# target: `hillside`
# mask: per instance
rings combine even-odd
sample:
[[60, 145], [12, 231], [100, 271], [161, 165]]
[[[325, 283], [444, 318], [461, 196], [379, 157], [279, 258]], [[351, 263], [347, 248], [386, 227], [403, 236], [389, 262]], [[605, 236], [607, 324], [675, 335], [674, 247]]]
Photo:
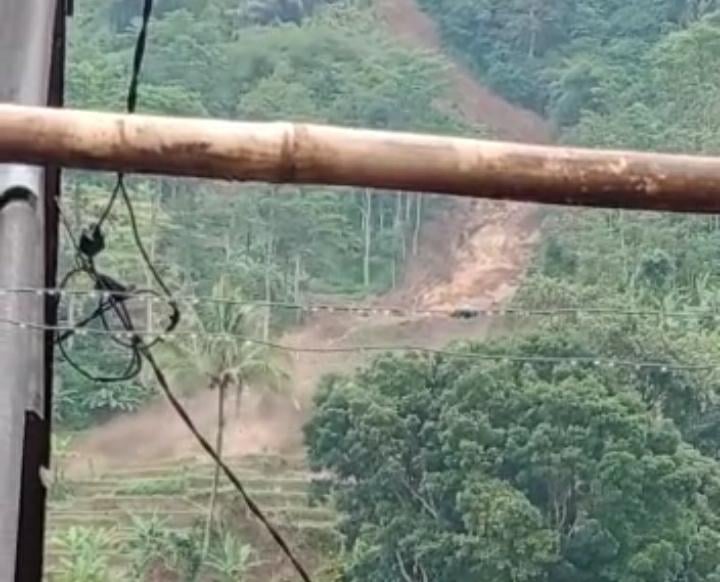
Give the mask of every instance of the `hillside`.
[[[110, 568], [128, 567], [116, 554], [138, 533], [127, 524], [150, 519], [157, 510], [165, 517], [162, 527], [189, 536], [188, 527], [203, 519], [202, 506], [208, 502], [209, 487], [199, 450], [164, 402], [146, 404], [131, 414], [120, 414], [73, 438], [62, 478], [67, 490], [51, 512], [51, 539], [64, 539], [74, 527], [96, 529], [116, 525], [108, 551]], [[416, 198], [378, 193], [379, 205], [391, 211], [393, 237], [406, 226], [412, 232], [399, 234], [407, 246], [404, 265], [398, 260], [397, 281], [368, 298], [375, 304], [427, 309], [467, 305], [485, 307], [509, 301], [518, 286], [538, 239], [536, 210], [530, 207], [460, 200], [447, 204], [432, 198], [420, 208]], [[394, 56], [374, 74], [400, 75], [405, 83], [419, 70], [440, 89], [403, 98], [400, 107], [406, 121], [388, 119], [383, 123], [411, 123], [413, 128], [456, 127], [462, 123], [487, 127], [499, 137], [543, 142], [552, 138], [548, 127], [538, 116], [507, 103], [476, 82], [462, 66], [443, 60], [430, 22], [412, 2], [403, 7], [402, 19], [387, 2], [377, 4], [378, 17], [408, 48], [434, 54], [425, 56], [383, 41], [382, 49]], [[292, 398], [260, 392], [245, 394], [239, 414], [229, 414], [223, 454], [242, 462], [247, 455], [282, 455], [274, 458], [295, 458], [302, 449], [302, 425], [308, 420], [316, 387], [323, 374], [362, 364], [364, 358], [317, 354], [296, 354], [293, 358], [277, 360], [288, 373]], [[302, 324], [284, 332], [280, 341], [287, 346], [330, 348], [379, 343], [390, 346], [412, 344], [439, 348], [452, 340], [488, 334], [490, 321], [462, 322], [445, 318], [366, 316], [321, 313], [307, 316]], [[209, 253], [216, 247], [223, 258], [220, 281], [211, 292], [253, 293], [253, 276], [268, 281], [262, 261], [267, 261], [267, 235], [232, 218], [230, 232], [213, 240], [202, 227], [178, 257], [193, 266], [193, 249], [188, 246], [198, 244]], [[148, 197], [144, 226], [160, 257], [176, 259], [168, 244], [176, 240], [173, 231], [182, 225], [184, 208], [194, 208], [208, 228], [218, 228], [218, 205], [229, 192], [204, 188], [204, 205], [181, 183], [167, 181], [159, 194], [153, 194], [153, 184], [138, 184], [140, 194]], [[252, 116], [289, 114], [327, 119], [328, 103], [321, 105], [307, 91], [313, 84], [307, 79], [282, 79], [289, 73], [281, 68], [259, 82], [267, 87], [252, 89], [237, 110]], [[341, 9], [307, 25], [308, 31], [284, 29], [283, 36], [256, 30], [253, 54], [264, 60], [257, 44], [269, 51], [301, 48], [313, 55], [314, 45], [345, 43], [354, 52], [360, 47], [337, 37], [345, 17]], [[253, 209], [253, 201], [243, 199], [236, 212], [252, 211], [266, 228], [278, 220], [277, 237], [288, 236], [285, 226], [298, 218], [303, 206], [272, 207], [272, 198], [262, 191], [260, 207]], [[141, 483], [149, 471], [174, 483], [177, 477], [169, 468], [183, 463], [193, 487], [172, 503], [142, 492], [156, 484]], [[259, 464], [245, 478], [267, 480], [267, 487], [278, 494], [268, 497], [266, 506], [284, 523], [298, 525], [295, 515], [284, 510], [284, 476]], [[190, 389], [185, 399], [186, 407], [203, 431], [211, 437], [216, 423], [216, 397], [211, 391]], [[187, 113], [188, 98], [204, 100], [203, 110], [211, 111], [216, 96], [202, 98], [195, 89], [184, 96], [176, 87], [156, 87], [151, 83], [145, 94], [146, 103], [162, 98], [156, 107], [164, 111], [179, 107]], [[78, 39], [74, 95], [86, 102], [90, 94], [78, 92], [84, 80], [97, 82], [98, 69], [112, 69], [112, 62], [96, 63], [85, 53], [93, 43]], [[273, 555], [257, 532], [241, 529], [235, 533], [261, 549], [260, 565], [251, 570], [254, 580], [281, 576], [288, 571], [276, 564], [264, 569], [262, 564]], [[89, 184], [78, 181], [73, 202], [80, 216], [97, 203], [101, 191], [87, 191]], [[259, 267], [254, 276], [251, 253], [243, 259], [237, 250], [256, 237], [262, 237]], [[310, 213], [356, 211], [351, 207], [344, 209], [328, 196], [306, 210]], [[187, 15], [167, 15], [155, 34], [177, 30]], [[293, 506], [309, 515], [306, 486], [294, 490]], [[53, 563], [70, 558], [59, 540], [48, 546]], [[314, 278], [324, 298], [334, 297], [336, 282]], [[207, 266], [201, 262], [195, 265], [198, 289], [207, 288]], [[133, 266], [120, 256], [112, 257], [115, 266], [133, 275]], [[276, 254], [297, 242], [270, 240]], [[285, 313], [273, 313], [270, 325], [283, 329]], [[338, 244], [323, 234], [311, 249]], [[382, 231], [383, 217], [377, 217], [378, 245], [389, 239]], [[355, 249], [345, 245], [339, 257], [346, 265]], [[302, 554], [313, 563], [317, 546], [311, 544]], [[429, 99], [436, 114], [422, 112], [421, 99]], [[186, 366], [175, 377], [188, 387]], [[409, 248], [413, 230], [418, 231], [417, 248]], [[269, 491], [253, 488], [262, 502]], [[297, 279], [287, 291], [298, 297]], [[287, 531], [303, 538], [303, 526]], [[305, 286], [302, 297], [312, 299], [314, 292]], [[156, 491], [177, 497], [159, 483]], [[378, 99], [399, 100], [399, 95], [390, 93]], [[115, 226], [120, 234], [125, 227], [121, 217]], [[208, 318], [213, 313], [198, 311], [195, 317]], [[190, 194], [193, 206], [179, 199]], [[334, 300], [347, 302], [347, 295], [336, 295]], [[246, 234], [232, 232], [232, 227], [246, 229]], [[311, 270], [310, 255], [301, 259]], [[374, 265], [388, 260], [379, 254]], [[206, 357], [199, 350], [192, 357]], [[130, 496], [118, 493], [138, 490]], [[65, 382], [78, 382], [71, 375]], [[184, 71], [183, 78], [194, 79]]]
[[[128, 580], [147, 571], [153, 580], [177, 579], [173, 571], [188, 577], [197, 565], [213, 479], [212, 466], [192, 458], [176, 457], [163, 462], [142, 464], [97, 475], [63, 480], [64, 493], [53, 500], [48, 516], [50, 533], [46, 548], [48, 559], [46, 571], [48, 580], [65, 580], [69, 574], [76, 580], [91, 579], [87, 567], [93, 565], [99, 579]], [[312, 476], [307, 470], [302, 460], [294, 457], [244, 456], [229, 461], [257, 502], [261, 503], [267, 514], [293, 542], [302, 559], [315, 570], [323, 569], [321, 549], [331, 554], [337, 548], [336, 515], [330, 508], [308, 505], [308, 492]], [[292, 580], [291, 572], [257, 523], [246, 511], [231, 486], [223, 485], [219, 492], [222, 523], [232, 523], [230, 530], [237, 539], [252, 541], [252, 545], [239, 546], [253, 549], [244, 561], [220, 548], [217, 559], [241, 569], [252, 580]], [[201, 575], [212, 576], [212, 568], [205, 568]], [[85, 567], [78, 563], [78, 555], [87, 563]]]
[[[478, 82], [476, 76], [460, 61], [450, 59], [445, 72], [447, 80], [452, 85], [452, 97], [449, 106], [458, 110], [465, 120], [488, 127], [496, 138], [527, 143], [547, 143], [552, 141], [553, 132], [551, 125], [538, 114], [519, 106], [514, 105], [504, 98]], [[436, 53], [443, 53], [444, 49], [437, 25], [414, 0], [377, 0], [376, 5], [379, 16], [386, 22], [393, 35], [411, 47]]]
[[[640, 1], [632, 4], [617, 2], [523, 2], [426, 0], [421, 3], [437, 23], [442, 45], [458, 56], [472, 72], [513, 102], [525, 103], [558, 126], [558, 140], [569, 144], [691, 153], [716, 153], [718, 133], [714, 112], [717, 108], [716, 80], [709, 72], [720, 57], [720, 22], [717, 2]], [[632, 305], [700, 307], [714, 302], [720, 274], [714, 254], [706, 252], [718, 242], [713, 218], [589, 210], [581, 212], [558, 211], [549, 213], [542, 247], [521, 295], [527, 303]]]
[[[218, 416], [217, 393], [206, 389], [211, 377], [229, 381], [223, 454], [237, 465], [284, 528], [291, 522], [313, 532], [287, 531], [319, 577], [359, 582], [394, 580], [491, 580], [495, 582], [714, 582], [720, 579], [720, 440], [718, 219], [613, 211], [557, 210], [383, 192], [139, 180], [132, 182], [142, 233], [171, 284], [188, 296], [181, 337], [169, 339], [157, 352], [201, 430], [213, 438]], [[529, 141], [715, 152], [717, 84], [711, 70], [720, 56], [720, 27], [715, 2], [644, 0], [635, 4], [599, 1], [424, 0], [423, 11], [409, 0], [326, 3], [173, 0], [159, 9], [143, 86], [143, 108], [176, 113], [262, 119], [284, 117], [366, 126], [479, 134]], [[64, 367], [56, 420], [74, 433], [64, 476], [56, 481], [52, 523], [66, 544], [54, 542], [56, 577], [76, 580], [83, 564], [110, 570], [129, 566], [115, 556], [103, 563], [98, 527], [117, 523], [121, 543], [155, 550], [153, 561], [141, 552], [143, 576], [230, 577], [293, 579], [264, 537], [249, 529], [231, 499], [221, 499], [207, 554], [202, 558], [202, 515], [209, 501], [209, 468], [166, 404], [152, 399], [153, 382], [145, 376], [99, 389]], [[80, 20], [72, 52], [71, 99], [94, 107], [118, 107], [137, 16], [127, 3], [107, 1], [89, 7]], [[127, 219], [120, 211], [112, 217], [112, 250], [103, 257], [105, 268], [145, 285], [150, 280], [135, 260]], [[77, 229], [98, 212], [107, 193], [104, 179], [76, 173], [69, 181], [69, 212]], [[119, 365], [117, 349], [77, 339], [72, 353], [97, 370]], [[493, 311], [469, 320], [416, 311], [461, 307]], [[446, 347], [440, 354], [401, 350], [371, 358], [367, 347]], [[164, 311], [139, 303], [143, 325], [159, 326]], [[328, 309], [297, 310], [304, 302], [330, 304]], [[160, 526], [150, 519], [154, 509], [169, 516]], [[342, 309], [354, 303], [377, 308], [369, 312]], [[144, 527], [128, 528], [136, 512]], [[67, 309], [81, 315], [87, 302]]]
[[[538, 238], [538, 213], [532, 206], [457, 200], [437, 209], [422, 228], [417, 251], [409, 257], [402, 279], [397, 287], [377, 297], [377, 304], [419, 309], [451, 309], [462, 304], [483, 308], [503, 303], [511, 298], [521, 279]], [[298, 354], [294, 359], [291, 383], [295, 399], [301, 403], [301, 410], [283, 398], [274, 398], [269, 410], [259, 414], [253, 399], [245, 404], [240, 417], [232, 421], [227, 445], [229, 454], [295, 450], [301, 444], [300, 427], [305, 420], [315, 386], [321, 375], [347, 363], [344, 356]], [[487, 327], [485, 321], [476, 326], [445, 321], [401, 318], [394, 322], [382, 316], [374, 318], [322, 314], [311, 316], [302, 328], [287, 333], [282, 342], [290, 346], [343, 347], [365, 342], [394, 345], [415, 344], [438, 348], [455, 339], [473, 336]], [[173, 411], [159, 403], [129, 418], [118, 418], [77, 441], [77, 454], [94, 457], [96, 465], [150, 461], [197, 450], [193, 440], [179, 423], [172, 423]], [[509, 104], [476, 82], [462, 66], [450, 61], [440, 77], [448, 87], [437, 107], [456, 106], [469, 122], [491, 127], [498, 137], [542, 142], [551, 139], [550, 128], [537, 115]], [[390, 32], [412, 48], [437, 53], [439, 45], [432, 23], [413, 2], [378, 2], [377, 14]], [[200, 393], [188, 401], [189, 410], [210, 435], [215, 422], [215, 405], [213, 395]], [[153, 434], [158, 422], [176, 428], [159, 438]]]
[[[326, 380], [318, 394], [307, 437], [310, 466], [327, 471], [327, 487], [343, 519], [339, 528], [347, 540], [343, 572], [348, 581], [435, 579], [547, 582], [601, 582], [714, 581], [720, 579], [718, 512], [719, 457], [718, 312], [718, 223], [714, 217], [639, 212], [547, 209], [536, 249], [511, 301], [513, 316], [499, 321], [521, 323], [508, 331], [454, 344], [452, 354], [388, 355], [359, 370]], [[712, 70], [720, 55], [720, 22], [717, 2], [649, 0], [630, 3], [609, 1], [427, 0], [421, 3], [437, 24], [434, 30], [425, 17], [419, 27], [429, 44], [454, 54], [464, 68], [511, 102], [531, 108], [555, 122], [559, 141], [586, 145], [713, 153], [717, 151], [717, 84]]]

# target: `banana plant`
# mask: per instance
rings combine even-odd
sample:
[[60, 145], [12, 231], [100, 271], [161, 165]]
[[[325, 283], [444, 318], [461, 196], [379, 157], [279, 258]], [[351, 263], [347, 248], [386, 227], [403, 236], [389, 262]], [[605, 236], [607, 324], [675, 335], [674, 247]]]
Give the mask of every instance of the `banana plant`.
[[58, 582], [107, 582], [110, 574], [108, 559], [108, 554], [115, 544], [114, 536], [109, 529], [74, 526], [54, 538], [55, 543], [61, 550], [65, 557], [61, 558], [58, 574]]

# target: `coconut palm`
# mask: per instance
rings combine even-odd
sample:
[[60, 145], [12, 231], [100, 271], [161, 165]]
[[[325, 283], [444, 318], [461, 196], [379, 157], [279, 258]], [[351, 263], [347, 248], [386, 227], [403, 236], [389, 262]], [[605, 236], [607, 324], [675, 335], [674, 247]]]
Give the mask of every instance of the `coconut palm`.
[[[254, 341], [262, 325], [253, 306], [243, 303], [238, 293], [232, 294], [232, 287], [227, 278], [223, 275], [213, 288], [210, 302], [206, 305], [197, 304], [185, 314], [185, 322], [193, 332], [182, 341], [170, 341], [165, 344], [170, 374], [180, 386], [205, 386], [218, 391], [218, 410], [216, 440], [216, 449], [218, 456], [222, 457], [225, 425], [225, 407], [226, 395], [229, 390], [235, 392], [235, 410], [238, 415], [243, 394], [250, 389], [265, 392], [284, 392], [288, 384], [282, 359], [265, 344]], [[216, 465], [205, 533], [204, 553], [207, 552], [215, 508], [221, 467]]]

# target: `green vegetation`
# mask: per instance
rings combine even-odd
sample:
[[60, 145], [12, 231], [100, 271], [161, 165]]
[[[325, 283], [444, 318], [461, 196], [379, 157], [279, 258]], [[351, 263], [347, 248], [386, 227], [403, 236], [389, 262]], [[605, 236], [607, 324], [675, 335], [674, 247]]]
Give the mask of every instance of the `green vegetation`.
[[[429, 12], [435, 16], [449, 45], [460, 54], [498, 91], [513, 100], [547, 114], [564, 127], [575, 125], [588, 115], [613, 113], [622, 116], [628, 123], [621, 131], [635, 143], [642, 144], [648, 131], [638, 131], [639, 126], [648, 122], [658, 131], [672, 135], [672, 128], [685, 123], [715, 97], [713, 76], [707, 73], [718, 55], [716, 42], [718, 5], [714, 0], [637, 0], [631, 3], [614, 0], [584, 0], [577, 2], [562, 0], [421, 0]], [[667, 118], [649, 105], [651, 101], [668, 110], [682, 103], [663, 101], [663, 95], [692, 97], [684, 106], [682, 118]], [[714, 133], [712, 125], [704, 129], [709, 134]], [[638, 109], [625, 109], [634, 104]]]
[[[276, 548], [259, 529], [230, 486], [221, 489], [217, 502], [216, 516], [206, 548], [206, 518], [213, 480], [213, 468], [210, 464], [187, 463], [188, 479], [183, 479], [163, 464], [113, 472], [91, 479], [67, 480], [74, 493], [60, 503], [51, 499], [48, 521], [47, 574], [50, 581], [66, 575], [75, 580], [85, 570], [98, 573], [102, 580], [197, 580], [216, 582], [220, 580], [263, 580], [266, 572], [277, 565]], [[302, 463], [279, 469], [288, 462], [282, 457], [227, 458], [255, 499], [289, 537], [295, 547], [314, 569], [316, 556], [322, 556], [324, 566], [337, 555], [338, 543], [333, 512], [325, 508], [319, 509], [307, 507], [307, 488], [310, 475]], [[164, 476], [153, 480], [147, 476], [154, 474]]]
[[58, 582], [106, 582], [109, 577], [109, 566], [107, 558], [108, 551], [113, 545], [112, 533], [107, 530], [95, 528], [73, 526], [54, 539], [59, 550], [64, 553], [58, 569]]
[[105, 582], [109, 580], [124, 579], [140, 581], [167, 577], [188, 582], [203, 579], [211, 579], [218, 582], [233, 581], [242, 581], [248, 570], [253, 552], [250, 546], [240, 541], [236, 535], [228, 531], [214, 531], [211, 540], [210, 551], [207, 558], [202, 558], [203, 528], [201, 524], [188, 528], [171, 528], [168, 521], [154, 515], [148, 518], [131, 515], [131, 523], [121, 541], [114, 531], [98, 527], [84, 526], [72, 526], [53, 538], [53, 549], [60, 557], [54, 573], [58, 582]]
[[[455, 131], [461, 127], [457, 120], [431, 106], [443, 94], [439, 86], [440, 62], [396, 46], [378, 28], [369, 9], [360, 3], [342, 2], [328, 6], [320, 2], [241, 2], [226, 0], [176, 0], [162, 3], [154, 18], [139, 98], [139, 111], [258, 120], [288, 118], [376, 127]], [[302, 302], [310, 294], [340, 293], [363, 296], [393, 286], [402, 272], [405, 257], [413, 251], [420, 224], [434, 212], [435, 202], [421, 205], [419, 196], [312, 188], [225, 185], [206, 182], [137, 178], [129, 182], [142, 237], [164, 276], [178, 293], [246, 301]], [[78, 5], [70, 40], [68, 80], [68, 105], [121, 110], [141, 3], [101, 0]], [[65, 427], [84, 428], [120, 412], [136, 411], [154, 393], [151, 377], [101, 386], [65, 365], [55, 404], [56, 418]], [[140, 288], [152, 287], [152, 279], [136, 255], [127, 214], [118, 207], [107, 222], [108, 251], [101, 256], [99, 267]], [[65, 215], [76, 235], [99, 216], [112, 188], [109, 177], [75, 171], [66, 179]], [[121, 348], [100, 337], [74, 338], [69, 353], [95, 375], [113, 375], [125, 369]], [[183, 331], [202, 333], [209, 329], [237, 332], [239, 321], [230, 322], [203, 303], [194, 308], [184, 304]], [[243, 315], [242, 327], [267, 337], [296, 322], [296, 312], [277, 308]], [[130, 302], [138, 324], [153, 330], [160, 329], [167, 314], [139, 299]], [[71, 321], [79, 321], [94, 305], [81, 297], [63, 307]], [[179, 352], [195, 354], [182, 365], [200, 364], [207, 347], [190, 342], [175, 346]], [[241, 342], [222, 348], [237, 363], [247, 348]], [[206, 386], [208, 379], [195, 373], [188, 391]], [[67, 244], [64, 265], [70, 266], [72, 246]], [[69, 282], [75, 288], [88, 284], [78, 278]]]
[[[683, 438], [683, 428], [690, 433], [700, 425], [689, 418], [673, 419], [659, 410], [666, 404], [677, 417], [691, 412], [694, 401], [677, 407], [680, 384], [690, 400], [700, 387], [690, 376], [677, 378], [654, 371], [607, 370], [592, 364], [536, 365], [520, 362], [477, 362], [442, 357], [386, 356], [353, 378], [329, 378], [317, 396], [317, 413], [307, 429], [309, 453], [315, 468], [332, 470], [331, 486], [345, 519], [342, 527], [350, 553], [344, 569], [349, 580], [428, 579], [515, 581], [655, 582], [659, 580], [715, 580], [720, 574], [720, 555], [706, 551], [720, 541], [717, 505], [720, 488], [720, 467], [714, 457], [704, 455]], [[565, 331], [545, 331], [520, 339], [457, 348], [470, 353], [511, 353], [525, 356], [599, 354], [602, 344], [590, 352], [586, 337], [569, 337]]]
[[[316, 397], [317, 410], [306, 430], [309, 457], [341, 514], [344, 551], [324, 564], [328, 578], [360, 582], [444, 580], [498, 582], [720, 582], [720, 387], [717, 370], [691, 368], [720, 362], [720, 222], [715, 218], [605, 211], [560, 212], [547, 211], [542, 240], [514, 303], [518, 308], [574, 308], [565, 314], [525, 321], [516, 337], [453, 346], [469, 354], [497, 354], [497, 361], [385, 355], [357, 374], [326, 379]], [[501, 94], [554, 120], [561, 142], [584, 145], [718, 153], [720, 100], [720, 6], [713, 0], [422, 0], [452, 51]], [[174, 0], [159, 5], [139, 99], [143, 111], [250, 119], [298, 119], [388, 128], [461, 131], [461, 123], [432, 106], [441, 98], [441, 63], [393, 45], [372, 19], [370, 7], [361, 2]], [[224, 185], [139, 178], [130, 181], [144, 241], [173, 288], [186, 295], [249, 301], [301, 301], [317, 295], [366, 296], [396, 285], [421, 223], [434, 215], [438, 202], [421, 205], [418, 196], [308, 188]], [[182, 330], [199, 335], [168, 344], [158, 355], [185, 391], [213, 384], [220, 390], [283, 387], [282, 363], [246, 342], [208, 339], [203, 332], [238, 333], [269, 338], [297, 322], [295, 312], [206, 304], [186, 305]], [[101, 0], [78, 6], [69, 73], [71, 105], [121, 109], [138, 12], [136, 2]], [[207, 549], [202, 527], [177, 533], [166, 524], [153, 520], [136, 523], [131, 555], [137, 573], [159, 565], [195, 580], [204, 563], [218, 576], [236, 580], [250, 567], [251, 549], [233, 537], [217, 534]], [[142, 405], [154, 391], [149, 376], [102, 387], [64, 366], [55, 415], [66, 426], [83, 427]], [[76, 232], [96, 218], [109, 192], [108, 178], [76, 172], [69, 177], [65, 213]], [[111, 245], [100, 266], [141, 287], [152, 281], [137, 261], [126, 216], [119, 211], [109, 219]], [[99, 546], [79, 529], [63, 544], [80, 549], [62, 567], [79, 581], [101, 578], [107, 562], [90, 563]], [[114, 345], [78, 336], [70, 353], [99, 373], [123, 369]], [[116, 492], [132, 495], [191, 494], [187, 481], [137, 482]], [[165, 312], [133, 299], [133, 312], [144, 327], [160, 330]], [[81, 298], [65, 306], [69, 319], [78, 321], [91, 305]], [[660, 315], [593, 313], [591, 307], [636, 311], [658, 310]], [[296, 522], [319, 515], [317, 508], [291, 507]], [[272, 495], [270, 478], [260, 494]], [[323, 533], [335, 523], [325, 517]]]
[[[455, 346], [459, 351], [498, 354], [499, 362], [413, 357], [383, 357], [355, 376], [327, 379], [317, 398], [317, 412], [307, 429], [308, 451], [315, 467], [333, 471], [326, 484], [343, 514], [348, 557], [342, 569], [348, 581], [452, 579], [500, 582], [643, 582], [714, 581], [720, 579], [718, 502], [720, 434], [720, 389], [716, 370], [674, 369], [673, 365], [715, 365], [720, 360], [718, 230], [717, 218], [609, 211], [551, 211], [547, 212], [541, 245], [514, 303], [519, 308], [572, 308], [567, 314], [528, 320], [514, 338]], [[717, 2], [651, 0], [627, 3], [608, 0], [559, 1], [427, 0], [423, 4], [437, 20], [447, 44], [499, 92], [554, 119], [563, 142], [595, 146], [717, 153], [718, 91], [714, 70], [720, 58], [720, 22]], [[592, 306], [624, 311], [660, 310], [661, 315], [596, 314]], [[562, 358], [556, 363], [501, 359], [503, 355]], [[655, 366], [609, 366], [607, 360], [660, 363]]]
[[163, 564], [171, 558], [168, 551], [170, 545], [168, 541], [169, 535], [167, 525], [156, 515], [146, 519], [138, 517], [133, 517], [130, 539], [125, 543], [130, 562], [130, 573], [136, 579], [140, 579], [153, 568]]
[[210, 569], [215, 572], [218, 578], [218, 582], [235, 582], [243, 580], [248, 569], [250, 559], [252, 555], [252, 550], [250, 546], [240, 543], [232, 534], [226, 533], [220, 535], [213, 549], [211, 550], [207, 561]]
[[189, 486], [186, 474], [174, 477], [167, 477], [156, 479], [143, 479], [131, 480], [115, 490], [114, 495], [125, 496], [141, 495], [148, 496], [168, 496], [186, 493]]
[[134, 579], [145, 579], [149, 574], [156, 573], [163, 575], [174, 573], [180, 575], [181, 579], [189, 582], [197, 580], [203, 565], [202, 552], [202, 528], [199, 524], [192, 528], [184, 530], [169, 529], [167, 522], [155, 516], [148, 519], [134, 517], [130, 536], [126, 544], [127, 550], [131, 557], [131, 565], [130, 572]]

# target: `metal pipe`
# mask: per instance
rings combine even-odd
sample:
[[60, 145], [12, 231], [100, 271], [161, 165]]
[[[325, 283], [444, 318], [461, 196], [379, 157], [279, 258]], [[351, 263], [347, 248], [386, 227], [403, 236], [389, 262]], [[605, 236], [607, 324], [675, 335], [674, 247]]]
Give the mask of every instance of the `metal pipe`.
[[507, 143], [425, 135], [287, 123], [253, 123], [116, 114], [0, 105], [0, 161], [44, 164], [50, 162], [66, 167], [279, 183], [338, 185], [453, 194], [465, 196], [568, 205], [716, 213], [720, 211], [720, 158], [582, 149]]
[[[24, 580], [22, 572], [16, 572], [16, 557], [19, 522], [26, 412], [31, 411], [43, 418], [43, 355], [42, 334], [0, 325], [0, 468], [0, 582]], [[0, 100], [33, 105], [45, 105], [47, 101], [56, 0], [1, 0], [0, 5]], [[42, 197], [44, 174], [41, 168], [13, 165], [0, 165], [0, 285], [43, 285], [43, 210]], [[35, 322], [43, 322], [43, 301], [39, 298], [6, 297], [0, 297], [0, 315], [5, 318]]]

